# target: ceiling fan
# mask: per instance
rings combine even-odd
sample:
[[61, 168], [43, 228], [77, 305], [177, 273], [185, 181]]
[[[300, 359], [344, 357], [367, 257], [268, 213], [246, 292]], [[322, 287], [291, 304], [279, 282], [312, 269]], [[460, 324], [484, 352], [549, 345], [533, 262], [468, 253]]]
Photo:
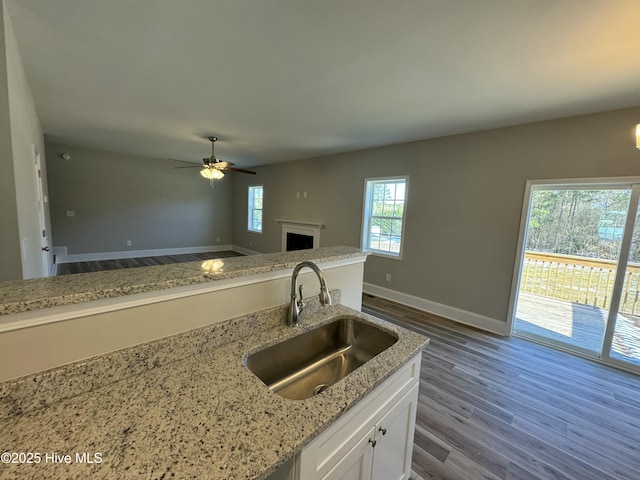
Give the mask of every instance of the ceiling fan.
[[234, 163], [219, 160], [215, 157], [214, 148], [218, 137], [212, 136], [208, 137], [208, 138], [212, 145], [212, 151], [211, 156], [207, 158], [203, 158], [203, 166], [193, 165], [181, 167], [173, 167], [176, 168], [201, 168], [200, 174], [205, 178], [209, 179], [212, 184], [214, 180], [223, 178], [226, 172], [235, 172], [251, 174], [256, 174], [256, 172], [244, 169], [233, 167]]

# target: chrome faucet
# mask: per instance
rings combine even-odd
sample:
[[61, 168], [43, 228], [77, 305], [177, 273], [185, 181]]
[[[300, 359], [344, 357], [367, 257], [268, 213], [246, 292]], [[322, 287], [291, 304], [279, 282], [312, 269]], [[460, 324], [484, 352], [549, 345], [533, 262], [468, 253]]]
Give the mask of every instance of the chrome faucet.
[[287, 316], [287, 325], [297, 327], [299, 323], [299, 317], [306, 305], [303, 299], [303, 285], [299, 286], [299, 299], [297, 299], [296, 291], [297, 283], [297, 276], [302, 268], [307, 267], [315, 272], [320, 282], [320, 291], [319, 298], [321, 305], [331, 305], [331, 298], [328, 291], [325, 277], [321, 270], [315, 263], [308, 261], [303, 261], [294, 268], [291, 281], [291, 298]]

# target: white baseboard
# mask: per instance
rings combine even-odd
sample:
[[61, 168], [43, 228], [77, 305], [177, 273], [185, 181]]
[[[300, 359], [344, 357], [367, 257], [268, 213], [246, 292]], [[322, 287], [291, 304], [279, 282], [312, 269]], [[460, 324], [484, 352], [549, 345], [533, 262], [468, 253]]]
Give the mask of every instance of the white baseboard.
[[262, 253], [254, 250], [252, 250], [248, 249], [240, 246], [234, 245], [232, 245], [231, 248], [232, 251], [243, 254], [244, 255], [254, 255]]
[[174, 255], [223, 251], [228, 251], [233, 249], [233, 245], [217, 245], [213, 246], [185, 247], [160, 249], [136, 250], [119, 251], [111, 252], [99, 252], [83, 254], [66, 254], [67, 247], [54, 247], [54, 252], [56, 255], [56, 264], [79, 262], [107, 260], [113, 260], [129, 258], [170, 255]]
[[415, 296], [365, 282], [363, 286], [363, 292], [372, 295], [390, 300], [420, 310], [447, 318], [457, 322], [504, 336], [508, 336], [508, 330], [507, 323], [496, 319], [425, 299]]

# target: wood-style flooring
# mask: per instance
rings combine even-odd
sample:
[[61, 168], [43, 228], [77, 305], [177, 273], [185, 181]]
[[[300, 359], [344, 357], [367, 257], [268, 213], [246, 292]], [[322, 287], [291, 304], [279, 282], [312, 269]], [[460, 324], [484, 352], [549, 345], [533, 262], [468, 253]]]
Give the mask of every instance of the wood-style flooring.
[[242, 256], [242, 254], [231, 251], [220, 251], [216, 252], [211, 252], [187, 254], [144, 257], [110, 260], [93, 261], [70, 263], [58, 264], [57, 269], [57, 275], [62, 275], [82, 273], [119, 269], [171, 264], [198, 261], [202, 261], [210, 259], [234, 257], [235, 256]]
[[595, 480], [640, 479], [640, 376], [615, 369], [517, 338], [501, 337], [378, 298], [363, 295], [363, 311], [425, 334], [431, 338], [431, 343], [423, 350], [419, 399], [412, 468], [416, 479], [468, 480], [487, 479]]

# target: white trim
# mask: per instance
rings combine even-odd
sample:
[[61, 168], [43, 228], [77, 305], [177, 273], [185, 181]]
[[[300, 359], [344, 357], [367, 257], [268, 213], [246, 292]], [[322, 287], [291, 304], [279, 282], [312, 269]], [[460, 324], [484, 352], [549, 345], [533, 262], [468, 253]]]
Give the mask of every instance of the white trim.
[[308, 236], [311, 236], [313, 240], [312, 248], [320, 248], [320, 230], [324, 227], [324, 223], [319, 223], [280, 219], [276, 219], [276, 221], [280, 222], [282, 231], [281, 236], [281, 251], [283, 252], [287, 251], [287, 234], [290, 233]]
[[[206, 281], [200, 284], [99, 300], [77, 304], [68, 305], [7, 315], [0, 317], [0, 333], [100, 314], [171, 300], [249, 285], [284, 278], [290, 278], [294, 267], [285, 269], [226, 279]], [[318, 262], [323, 270], [361, 263], [365, 261], [366, 257], [360, 256], [326, 262]]]
[[275, 220], [280, 223], [286, 223], [299, 225], [303, 225], [312, 226], [320, 228], [324, 228], [325, 224], [321, 222], [314, 222], [295, 220], [276, 218]]
[[628, 188], [635, 184], [640, 183], [640, 176], [631, 176], [627, 177], [606, 177], [584, 178], [554, 179], [532, 179], [525, 182], [534, 188], [549, 186], [565, 189], [587, 189], [591, 188], [595, 189], [610, 188]]
[[601, 355], [603, 359], [608, 359], [610, 356], [614, 333], [617, 323], [624, 282], [627, 274], [627, 268], [638, 208], [638, 204], [640, 199], [640, 184], [636, 184], [632, 186], [630, 199], [627, 209], [627, 217], [623, 236], [621, 241], [613, 288], [611, 294], [611, 298], [602, 347]]
[[528, 180], [525, 183], [525, 188], [520, 223], [516, 255], [514, 261], [514, 267], [511, 290], [508, 309], [507, 320], [507, 329], [509, 335], [514, 334], [514, 322], [516, 315], [518, 296], [519, 291], [522, 266], [524, 261], [524, 239], [526, 239], [528, 228], [528, 220], [530, 209], [532, 181]]
[[457, 322], [504, 336], [508, 335], [509, 331], [505, 322], [489, 317], [415, 296], [365, 282], [363, 286], [363, 292], [372, 295], [394, 301], [401, 304], [450, 319]]
[[232, 250], [233, 245], [217, 245], [215, 246], [183, 247], [173, 248], [121, 251], [107, 252], [100, 252], [80, 254], [67, 254], [67, 246], [53, 247], [56, 254], [56, 264], [79, 262], [107, 260], [115, 260], [119, 259], [169, 255], [174, 255], [211, 252]]

